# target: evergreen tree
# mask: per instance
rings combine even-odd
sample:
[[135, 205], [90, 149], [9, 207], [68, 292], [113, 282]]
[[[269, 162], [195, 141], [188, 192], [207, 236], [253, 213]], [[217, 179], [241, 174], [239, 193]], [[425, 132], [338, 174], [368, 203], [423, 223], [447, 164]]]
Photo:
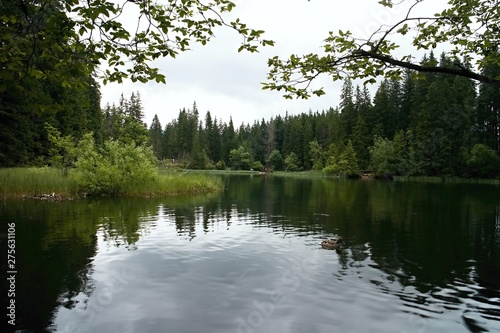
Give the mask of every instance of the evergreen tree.
[[[140, 123], [143, 121], [144, 115], [141, 98], [139, 92], [136, 93], [132, 92], [130, 99], [124, 106], [124, 110], [125, 116], [130, 117], [131, 117]], [[122, 97], [123, 99], [123, 94]]]
[[[494, 150], [500, 156], [500, 89], [496, 88], [482, 82], [479, 86], [479, 95], [477, 99], [477, 105], [476, 110], [473, 116], [473, 137], [476, 142], [481, 143]], [[482, 74], [489, 77], [495, 77], [500, 76], [500, 65], [491, 64], [483, 69]]]
[[310, 113], [307, 115], [303, 113], [301, 118], [302, 124], [302, 131], [301, 135], [302, 143], [302, 159], [299, 165], [302, 165], [303, 168], [308, 170], [311, 169], [312, 165], [311, 161], [310, 142], [313, 141], [314, 137], [312, 121], [312, 114]]
[[356, 108], [354, 102], [354, 91], [352, 83], [350, 80], [345, 80], [342, 89], [340, 99], [340, 111], [344, 133], [348, 136], [350, 136], [352, 132], [357, 116]]
[[208, 158], [215, 163], [221, 159], [221, 142], [220, 131], [217, 122], [216, 118], [213, 122], [212, 119], [211, 114], [208, 110], [205, 117], [205, 130], [206, 146], [207, 150]]
[[285, 134], [285, 123], [283, 119], [279, 114], [274, 120], [274, 124], [275, 142], [275, 148], [280, 151], [283, 151], [283, 145]]
[[229, 164], [229, 154], [231, 150], [236, 148], [236, 134], [234, 128], [233, 122], [231, 117], [230, 116], [229, 124], [224, 124], [224, 126], [222, 130], [222, 159], [227, 163], [225, 164]]
[[299, 165], [303, 158], [303, 145], [302, 141], [303, 133], [303, 127], [302, 123], [301, 118], [297, 116], [289, 117], [285, 123], [285, 129], [283, 145], [283, 154], [287, 156], [293, 152], [294, 152], [298, 159]]
[[175, 122], [173, 122], [166, 125], [163, 132], [162, 141], [162, 152], [163, 150], [162, 156], [167, 159], [175, 160], [178, 155], [178, 129]]
[[161, 124], [157, 115], [155, 114], [150, 127], [149, 130], [149, 134], [150, 142], [153, 152], [158, 159], [162, 159], [164, 157], [163, 154], [162, 144], [163, 138], [163, 133]]
[[337, 163], [339, 172], [344, 175], [351, 176], [359, 175], [360, 171], [357, 160], [356, 153], [353, 147], [351, 140], [349, 140], [344, 151], [340, 156], [339, 160]]
[[369, 162], [369, 149], [368, 149], [372, 142], [371, 137], [363, 117], [360, 113], [356, 120], [355, 125], [353, 129], [352, 142], [353, 147], [358, 157], [359, 165], [362, 169], [367, 169]]

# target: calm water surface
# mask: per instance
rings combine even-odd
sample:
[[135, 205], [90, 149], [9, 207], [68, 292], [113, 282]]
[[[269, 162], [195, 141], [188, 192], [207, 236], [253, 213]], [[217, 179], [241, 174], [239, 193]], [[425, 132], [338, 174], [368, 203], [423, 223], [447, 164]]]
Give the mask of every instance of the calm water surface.
[[[83, 201], [77, 202], [4, 201], [0, 209], [2, 223], [15, 222], [17, 243], [16, 318], [17, 328], [32, 332], [245, 332], [500, 332], [500, 187], [481, 185], [346, 181], [323, 179], [297, 179], [254, 176], [233, 176], [226, 178], [227, 192], [203, 198], [156, 200]], [[341, 251], [324, 250], [318, 245], [323, 238], [341, 236], [346, 244]]]

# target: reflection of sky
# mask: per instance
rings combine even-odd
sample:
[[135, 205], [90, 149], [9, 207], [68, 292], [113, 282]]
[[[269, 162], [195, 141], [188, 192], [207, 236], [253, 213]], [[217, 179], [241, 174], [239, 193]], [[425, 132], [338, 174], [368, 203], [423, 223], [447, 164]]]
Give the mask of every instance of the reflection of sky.
[[[138, 232], [141, 236], [133, 246], [115, 246], [104, 239], [102, 232], [98, 235], [98, 251], [93, 261], [92, 284], [95, 288], [89, 297], [80, 294], [74, 299], [81, 302], [73, 309], [60, 308], [54, 320], [59, 332], [248, 332], [325, 332], [337, 331], [356, 332], [368, 331], [373, 332], [464, 331], [463, 320], [470, 319], [489, 327], [474, 308], [484, 306], [476, 300], [467, 301], [466, 297], [473, 296], [474, 286], [450, 281], [449, 288], [435, 289], [431, 295], [419, 292], [411, 283], [404, 286], [397, 279], [413, 280], [397, 267], [392, 267], [392, 272], [380, 269], [380, 264], [372, 260], [371, 244], [350, 245], [341, 253], [320, 249], [318, 235], [295, 237], [303, 231], [290, 229], [285, 233], [255, 222], [266, 218], [261, 216], [234, 212], [228, 219], [226, 213], [210, 216], [208, 232], [203, 225], [203, 211], [200, 207], [195, 215], [194, 238], [178, 231], [172, 211], [160, 209], [158, 216], [142, 222]], [[457, 292], [468, 287], [471, 292], [462, 295]], [[489, 305], [494, 309], [499, 310], [499, 306]]]

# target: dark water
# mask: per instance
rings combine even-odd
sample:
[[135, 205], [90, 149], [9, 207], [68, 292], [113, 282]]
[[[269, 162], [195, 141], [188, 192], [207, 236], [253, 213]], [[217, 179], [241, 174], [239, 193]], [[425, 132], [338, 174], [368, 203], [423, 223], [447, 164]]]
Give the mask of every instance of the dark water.
[[[233, 176], [226, 179], [228, 189], [225, 193], [203, 198], [157, 200], [82, 201], [78, 202], [4, 201], [0, 209], [1, 223], [16, 222], [16, 329], [38, 332], [269, 332], [500, 332], [500, 187], [484, 185], [438, 184], [296, 179]], [[318, 244], [324, 237], [342, 236], [346, 244], [341, 251], [324, 250]], [[6, 240], [2, 237], [2, 275], [6, 272]], [[1, 287], [7, 289], [6, 278]]]

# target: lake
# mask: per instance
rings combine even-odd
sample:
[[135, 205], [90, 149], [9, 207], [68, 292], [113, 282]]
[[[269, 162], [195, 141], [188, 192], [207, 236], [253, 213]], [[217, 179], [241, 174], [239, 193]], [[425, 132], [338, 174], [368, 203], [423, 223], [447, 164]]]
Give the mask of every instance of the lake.
[[[90, 200], [59, 202], [37, 201], [4, 201], [0, 209], [0, 219], [4, 224], [15, 223], [16, 259], [15, 303], [17, 328], [30, 332], [229, 332], [465, 332], [500, 332], [500, 187], [493, 185], [416, 183], [408, 182], [289, 178], [240, 175], [225, 177], [226, 192], [203, 197], [141, 200]], [[322, 250], [320, 240], [341, 236], [345, 244], [341, 250]], [[2, 255], [5, 273], [6, 251], [3, 245]]]

